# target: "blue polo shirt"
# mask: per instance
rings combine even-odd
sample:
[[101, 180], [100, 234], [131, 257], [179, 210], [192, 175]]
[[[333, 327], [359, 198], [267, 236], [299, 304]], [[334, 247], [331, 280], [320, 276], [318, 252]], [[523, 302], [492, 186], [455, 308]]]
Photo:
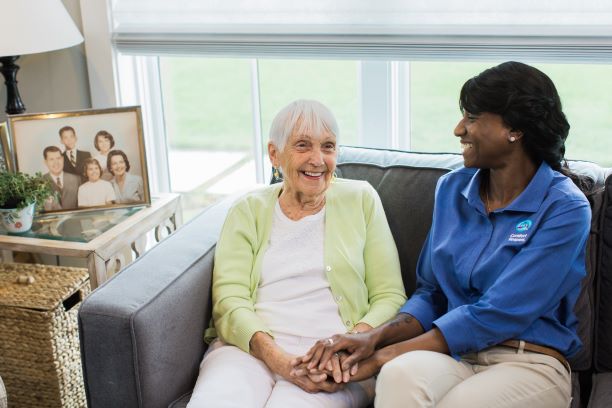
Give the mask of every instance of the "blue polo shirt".
[[580, 283], [585, 274], [585, 253], [591, 214], [588, 201], [572, 181], [543, 163], [524, 191], [506, 207], [497, 209], [488, 216], [479, 194], [482, 170], [462, 168], [442, 176], [436, 187], [433, 223], [417, 264], [417, 290], [399, 311], [414, 316], [428, 332], [434, 325], [442, 332], [453, 356], [481, 350], [509, 339], [518, 339], [555, 348], [568, 357], [575, 354], [582, 345], [576, 333], [577, 321], [573, 311], [580, 289]]

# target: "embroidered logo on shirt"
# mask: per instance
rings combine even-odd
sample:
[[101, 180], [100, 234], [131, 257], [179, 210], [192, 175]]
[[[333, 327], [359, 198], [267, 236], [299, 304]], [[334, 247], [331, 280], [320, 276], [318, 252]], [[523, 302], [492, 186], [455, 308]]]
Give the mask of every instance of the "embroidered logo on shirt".
[[517, 233], [513, 233], [509, 235], [508, 241], [513, 242], [525, 242], [528, 234], [526, 233], [532, 225], [532, 220], [523, 220], [516, 225], [515, 229]]
[[530, 220], [526, 220], [519, 222], [516, 226], [516, 231], [519, 232], [527, 232], [532, 225], [532, 221]]

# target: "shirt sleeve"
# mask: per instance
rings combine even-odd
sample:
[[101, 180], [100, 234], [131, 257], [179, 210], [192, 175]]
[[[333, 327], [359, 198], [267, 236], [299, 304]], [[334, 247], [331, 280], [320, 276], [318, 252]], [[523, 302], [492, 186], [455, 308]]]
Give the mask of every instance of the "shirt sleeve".
[[380, 199], [375, 190], [368, 183], [368, 188], [364, 194], [364, 208], [367, 219], [366, 236], [364, 251], [365, 275], [365, 283], [368, 290], [368, 299], [370, 306], [366, 314], [360, 321], [368, 324], [373, 327], [377, 327], [396, 315], [398, 310], [406, 299], [397, 249]]
[[249, 343], [251, 338], [258, 330], [272, 335], [270, 331], [256, 314], [251, 291], [251, 274], [255, 257], [257, 237], [255, 225], [255, 215], [250, 211], [246, 201], [242, 201], [230, 210], [224, 225], [216, 248], [212, 284], [213, 316], [214, 325], [218, 335], [227, 343], [237, 346], [245, 352], [249, 352]]
[[529, 241], [511, 260], [493, 285], [475, 303], [455, 308], [434, 321], [434, 325], [438, 327], [444, 336], [452, 355], [457, 355], [476, 350], [480, 350], [521, 334], [539, 317], [557, 307], [566, 295], [579, 284], [584, 275], [584, 252], [589, 230], [591, 213], [587, 201], [567, 200], [558, 204], [551, 212], [550, 216], [538, 225], [538, 230]]
[[115, 201], [116, 199], [115, 191], [110, 183], [109, 183], [107, 184], [106, 185], [105, 200], [108, 204], [108, 202]]

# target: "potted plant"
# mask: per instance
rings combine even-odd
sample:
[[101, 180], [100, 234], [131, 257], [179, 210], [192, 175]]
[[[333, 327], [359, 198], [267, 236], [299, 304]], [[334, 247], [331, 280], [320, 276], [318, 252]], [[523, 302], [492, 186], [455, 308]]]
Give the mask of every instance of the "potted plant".
[[19, 233], [28, 231], [31, 227], [34, 214], [37, 205], [42, 206], [45, 200], [54, 194], [49, 181], [43, 177], [41, 173], [36, 173], [34, 176], [19, 172], [0, 172], [0, 219], [5, 228], [10, 232]]

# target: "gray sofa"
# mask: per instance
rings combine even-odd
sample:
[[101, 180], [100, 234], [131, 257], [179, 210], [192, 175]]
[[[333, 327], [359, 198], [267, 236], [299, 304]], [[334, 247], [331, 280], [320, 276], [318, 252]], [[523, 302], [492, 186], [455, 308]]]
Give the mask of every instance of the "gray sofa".
[[[233, 200], [228, 199], [209, 208], [95, 291], [83, 303], [79, 312], [79, 324], [82, 361], [89, 407], [184, 407], [197, 376], [199, 363], [206, 347], [201, 338], [211, 316], [210, 289], [215, 244], [227, 211]], [[598, 188], [589, 197], [594, 213], [587, 262], [589, 274], [585, 279], [576, 310], [580, 322], [579, 331], [584, 344], [582, 351], [572, 359], [573, 407], [612, 407], [612, 178], [607, 179], [607, 189], [603, 190], [604, 182], [611, 171], [588, 162], [572, 162], [571, 166], [575, 171], [589, 176]], [[347, 147], [341, 147], [337, 172], [339, 177], [368, 180], [376, 189], [381, 197], [399, 252], [406, 292], [411, 293], [415, 286], [415, 269], [421, 246], [430, 227], [434, 192], [437, 179], [447, 171], [462, 166], [462, 157], [455, 154], [431, 154]]]

